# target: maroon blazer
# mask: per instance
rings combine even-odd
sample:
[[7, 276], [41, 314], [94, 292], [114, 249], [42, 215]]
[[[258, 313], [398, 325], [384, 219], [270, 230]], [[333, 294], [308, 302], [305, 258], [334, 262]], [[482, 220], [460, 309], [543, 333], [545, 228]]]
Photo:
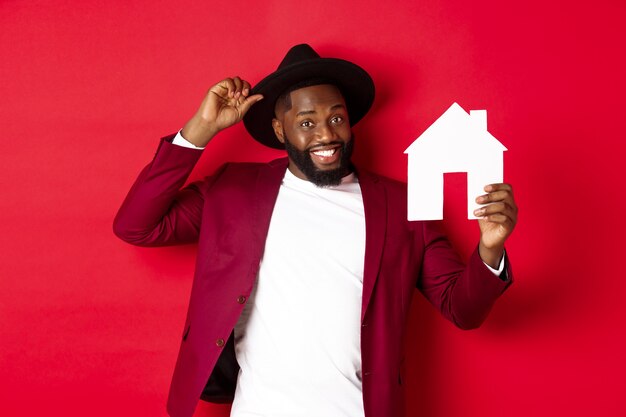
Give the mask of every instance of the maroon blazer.
[[[152, 162], [143, 169], [122, 205], [114, 221], [114, 233], [125, 241], [139, 246], [154, 246], [198, 242], [198, 252], [195, 273], [182, 341], [171, 384], [167, 408], [172, 417], [191, 417], [220, 355], [224, 349], [256, 279], [273, 208], [287, 164], [286, 157], [267, 163], [235, 163], [223, 165], [214, 175], [182, 188], [202, 151], [172, 145], [170, 136], [162, 140]], [[403, 336], [413, 291], [416, 286], [444, 316], [463, 329], [477, 328], [484, 320], [496, 299], [511, 283], [512, 275], [507, 264], [506, 279], [499, 279], [487, 269], [475, 249], [466, 268], [438, 227], [439, 222], [407, 222], [406, 188], [404, 184], [361, 170], [357, 170], [363, 200], [366, 223], [366, 241], [361, 318], [361, 341], [363, 398], [366, 417], [403, 416], [404, 401], [400, 369], [403, 362]]]

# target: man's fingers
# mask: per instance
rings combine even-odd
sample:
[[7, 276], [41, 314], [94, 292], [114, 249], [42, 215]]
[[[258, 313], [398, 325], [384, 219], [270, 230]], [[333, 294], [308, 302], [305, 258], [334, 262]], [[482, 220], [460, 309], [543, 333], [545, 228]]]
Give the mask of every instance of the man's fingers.
[[215, 93], [221, 97], [226, 98], [231, 98], [234, 94], [235, 88], [235, 84], [232, 78], [228, 78], [221, 81], [209, 90], [210, 91]]
[[[212, 117], [216, 119], [221, 116], [218, 115], [235, 114], [237, 119], [234, 122], [240, 121], [252, 105], [264, 97], [259, 94], [249, 96], [251, 88], [250, 84], [238, 76], [231, 78], [227, 78], [214, 85], [209, 91], [209, 95], [213, 94], [219, 97], [220, 102], [214, 110], [216, 112]], [[233, 123], [227, 123], [229, 126]], [[231, 113], [233, 111], [236, 113]]]
[[241, 95], [243, 87], [243, 83], [242, 79], [238, 76], [233, 77], [233, 82], [235, 86], [235, 88], [233, 94], [234, 99], [238, 99]]
[[499, 191], [494, 191], [484, 195], [477, 197], [475, 201], [480, 204], [484, 204], [488, 203], [493, 202], [508, 200], [512, 199], [512, 195], [510, 191], [506, 190]]
[[511, 205], [506, 202], [496, 202], [480, 208], [475, 210], [474, 213], [477, 217], [483, 217], [494, 214], [503, 214], [510, 218], [514, 218], [515, 214], [515, 209]]
[[513, 192], [512, 187], [510, 184], [506, 183], [496, 183], [492, 184], [489, 184], [484, 187], [484, 191], [488, 192], [501, 191], [508, 191], [512, 193]]
[[221, 97], [227, 99], [233, 99], [237, 100], [241, 103], [242, 102], [241, 97], [246, 97], [249, 95], [251, 88], [250, 83], [242, 79], [238, 76], [231, 78], [227, 78], [221, 81], [209, 90], [217, 94]]
[[248, 81], [242, 80], [243, 84], [242, 89], [242, 95], [246, 97], [248, 96], [251, 88], [251, 86]]
[[502, 183], [498, 183], [496, 184], [490, 184], [484, 187], [485, 191], [488, 193], [477, 197], [476, 197], [475, 201], [480, 204], [487, 204], [492, 202], [503, 201], [508, 202], [512, 206], [516, 207], [514, 199], [512, 186], [510, 184]]
[[508, 224], [513, 225], [514, 221], [509, 217], [503, 214], [499, 213], [497, 214], [491, 214], [482, 218], [482, 220], [494, 223], [501, 224]]

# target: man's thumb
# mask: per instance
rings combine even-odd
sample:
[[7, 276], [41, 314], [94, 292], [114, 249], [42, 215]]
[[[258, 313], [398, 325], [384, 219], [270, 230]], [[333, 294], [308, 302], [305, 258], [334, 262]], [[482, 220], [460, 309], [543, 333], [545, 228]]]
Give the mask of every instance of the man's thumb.
[[246, 98], [242, 105], [242, 115], [245, 115], [252, 105], [253, 105], [264, 98], [261, 94], [255, 94], [257, 95], [253, 95]]

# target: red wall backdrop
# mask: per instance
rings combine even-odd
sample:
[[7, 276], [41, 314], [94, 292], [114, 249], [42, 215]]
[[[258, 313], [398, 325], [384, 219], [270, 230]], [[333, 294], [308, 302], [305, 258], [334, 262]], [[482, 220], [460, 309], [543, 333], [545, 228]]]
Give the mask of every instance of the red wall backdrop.
[[[452, 328], [417, 293], [407, 340], [407, 388], [410, 417], [503, 416], [626, 416], [626, 365], [624, 243], [624, 164], [625, 32], [626, 4], [623, 0], [569, 1], [320, 1], [316, 2], [64, 1], [0, 1], [0, 391], [0, 416], [163, 416], [165, 399], [181, 331], [193, 273], [194, 246], [140, 250], [115, 239], [110, 228], [113, 216], [140, 168], [151, 159], [159, 137], [179, 129], [195, 110], [208, 87], [225, 76], [240, 75], [255, 83], [274, 68], [291, 45], [308, 41], [324, 55], [355, 60], [372, 74], [378, 89], [372, 113], [354, 130], [358, 139], [356, 159], [373, 170], [398, 179], [406, 179], [405, 148], [455, 100], [467, 110], [487, 108], [489, 130], [510, 149], [505, 158], [505, 180], [514, 184], [521, 217], [508, 246], [518, 281], [498, 303], [484, 327], [468, 333]], [[269, 160], [282, 154], [255, 144], [238, 125], [211, 143], [193, 176], [206, 175], [225, 160]], [[462, 254], [476, 245], [477, 224], [464, 219], [462, 180], [453, 175], [446, 186], [448, 225]], [[227, 416], [228, 408], [201, 404], [195, 416]]]

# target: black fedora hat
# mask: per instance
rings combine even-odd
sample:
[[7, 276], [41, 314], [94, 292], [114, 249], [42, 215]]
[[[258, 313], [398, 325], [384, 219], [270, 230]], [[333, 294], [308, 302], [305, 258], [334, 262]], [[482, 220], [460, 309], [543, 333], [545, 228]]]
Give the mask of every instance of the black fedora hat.
[[355, 64], [345, 60], [334, 58], [322, 58], [307, 43], [294, 46], [290, 49], [276, 70], [253, 87], [250, 94], [262, 94], [265, 98], [253, 105], [243, 118], [244, 125], [253, 138], [262, 144], [273, 148], [284, 149], [284, 145], [277, 139], [272, 127], [272, 122], [276, 100], [285, 90], [294, 85], [311, 78], [321, 78], [333, 81], [343, 94], [346, 104], [351, 125], [355, 125], [369, 110], [373, 102], [375, 91], [373, 80], [365, 70]]

